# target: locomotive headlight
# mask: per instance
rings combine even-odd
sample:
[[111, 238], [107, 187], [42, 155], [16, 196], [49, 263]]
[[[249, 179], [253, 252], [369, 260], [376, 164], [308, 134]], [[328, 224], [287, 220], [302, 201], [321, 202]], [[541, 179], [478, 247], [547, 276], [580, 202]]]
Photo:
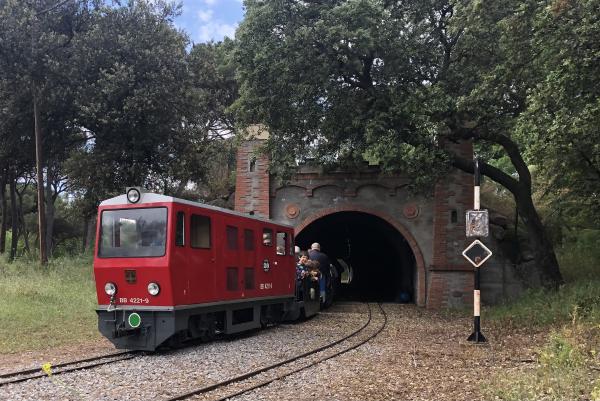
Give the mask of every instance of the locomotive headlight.
[[110, 296], [114, 296], [117, 290], [117, 289], [115, 284], [110, 282], [107, 282], [104, 287], [105, 293]]
[[127, 194], [127, 200], [131, 203], [136, 203], [140, 200], [141, 196], [140, 191], [138, 188], [129, 188], [127, 191], [126, 196]]
[[159, 294], [160, 290], [159, 284], [152, 282], [150, 283], [149, 283], [147, 288], [150, 295], [155, 296]]
[[270, 264], [268, 260], [269, 259], [264, 259], [263, 262], [263, 269], [266, 273], [267, 272], [270, 270]]

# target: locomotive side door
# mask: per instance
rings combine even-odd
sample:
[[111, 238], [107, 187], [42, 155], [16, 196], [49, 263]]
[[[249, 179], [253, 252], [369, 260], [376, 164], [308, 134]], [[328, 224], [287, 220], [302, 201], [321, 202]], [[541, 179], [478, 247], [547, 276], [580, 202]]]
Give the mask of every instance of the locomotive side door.
[[259, 268], [257, 258], [257, 242], [258, 232], [256, 227], [246, 225], [242, 231], [242, 239], [240, 257], [240, 261], [242, 272], [241, 279], [242, 297], [247, 298], [253, 298], [258, 296], [257, 285], [257, 269]]
[[243, 245], [242, 238], [243, 230], [240, 226], [239, 219], [228, 216], [222, 216], [220, 219], [219, 229], [221, 232], [217, 237], [222, 239], [219, 244], [219, 255], [221, 262], [217, 278], [217, 287], [221, 298], [227, 300], [239, 299], [244, 296], [243, 285], [243, 280], [244, 270], [241, 263], [240, 250]]
[[277, 273], [275, 276], [276, 281], [273, 286], [274, 293], [278, 295], [293, 292], [295, 287], [291, 286], [295, 283], [295, 265], [292, 271], [289, 266], [293, 261], [293, 253], [290, 249], [291, 235], [287, 232], [279, 228], [276, 231], [276, 243], [274, 269], [275, 267]]
[[213, 301], [217, 300], [216, 284], [217, 270], [216, 255], [215, 226], [214, 215], [212, 215], [206, 210], [191, 208], [189, 219], [189, 246], [187, 254], [189, 256], [182, 266], [176, 267], [181, 269], [185, 268], [188, 282], [189, 304], [194, 304], [202, 302]]

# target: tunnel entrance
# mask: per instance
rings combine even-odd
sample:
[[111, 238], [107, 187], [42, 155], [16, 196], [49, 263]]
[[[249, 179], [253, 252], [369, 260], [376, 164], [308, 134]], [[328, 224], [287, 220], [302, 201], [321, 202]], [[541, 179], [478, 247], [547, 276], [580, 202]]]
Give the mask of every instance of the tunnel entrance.
[[[327, 254], [340, 273], [346, 270], [342, 277], [351, 279], [349, 283], [341, 283], [336, 294], [336, 300], [376, 301], [385, 302], [415, 302], [415, 292], [416, 263], [414, 255], [407, 241], [397, 229], [381, 218], [364, 212], [346, 211], [329, 214], [312, 222], [296, 235], [296, 244], [303, 250], [308, 249], [313, 242], [320, 242], [322, 252]], [[350, 269], [350, 277], [347, 276]]]

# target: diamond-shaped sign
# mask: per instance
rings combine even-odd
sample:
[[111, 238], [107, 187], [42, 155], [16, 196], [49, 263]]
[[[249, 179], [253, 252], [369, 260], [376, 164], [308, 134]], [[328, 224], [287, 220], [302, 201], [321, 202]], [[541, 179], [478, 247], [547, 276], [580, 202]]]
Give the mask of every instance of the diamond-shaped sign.
[[466, 213], [466, 237], [487, 237], [489, 234], [489, 216], [487, 210], [468, 210]]
[[462, 253], [465, 258], [475, 267], [479, 267], [492, 256], [492, 251], [486, 247], [483, 243], [478, 240], [476, 240], [468, 246]]

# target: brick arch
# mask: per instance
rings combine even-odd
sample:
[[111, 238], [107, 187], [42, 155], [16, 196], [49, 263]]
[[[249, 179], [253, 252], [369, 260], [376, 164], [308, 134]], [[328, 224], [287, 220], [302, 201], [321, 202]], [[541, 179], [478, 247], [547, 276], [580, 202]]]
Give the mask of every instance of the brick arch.
[[414, 255], [417, 269], [417, 291], [416, 304], [420, 306], [425, 306], [426, 283], [425, 264], [423, 255], [414, 237], [408, 229], [391, 216], [385, 213], [375, 210], [359, 206], [351, 205], [339, 206], [322, 209], [306, 218], [293, 228], [295, 237], [308, 226], [317, 220], [329, 215], [340, 212], [359, 212], [375, 216], [383, 220], [398, 230], [408, 243]]

